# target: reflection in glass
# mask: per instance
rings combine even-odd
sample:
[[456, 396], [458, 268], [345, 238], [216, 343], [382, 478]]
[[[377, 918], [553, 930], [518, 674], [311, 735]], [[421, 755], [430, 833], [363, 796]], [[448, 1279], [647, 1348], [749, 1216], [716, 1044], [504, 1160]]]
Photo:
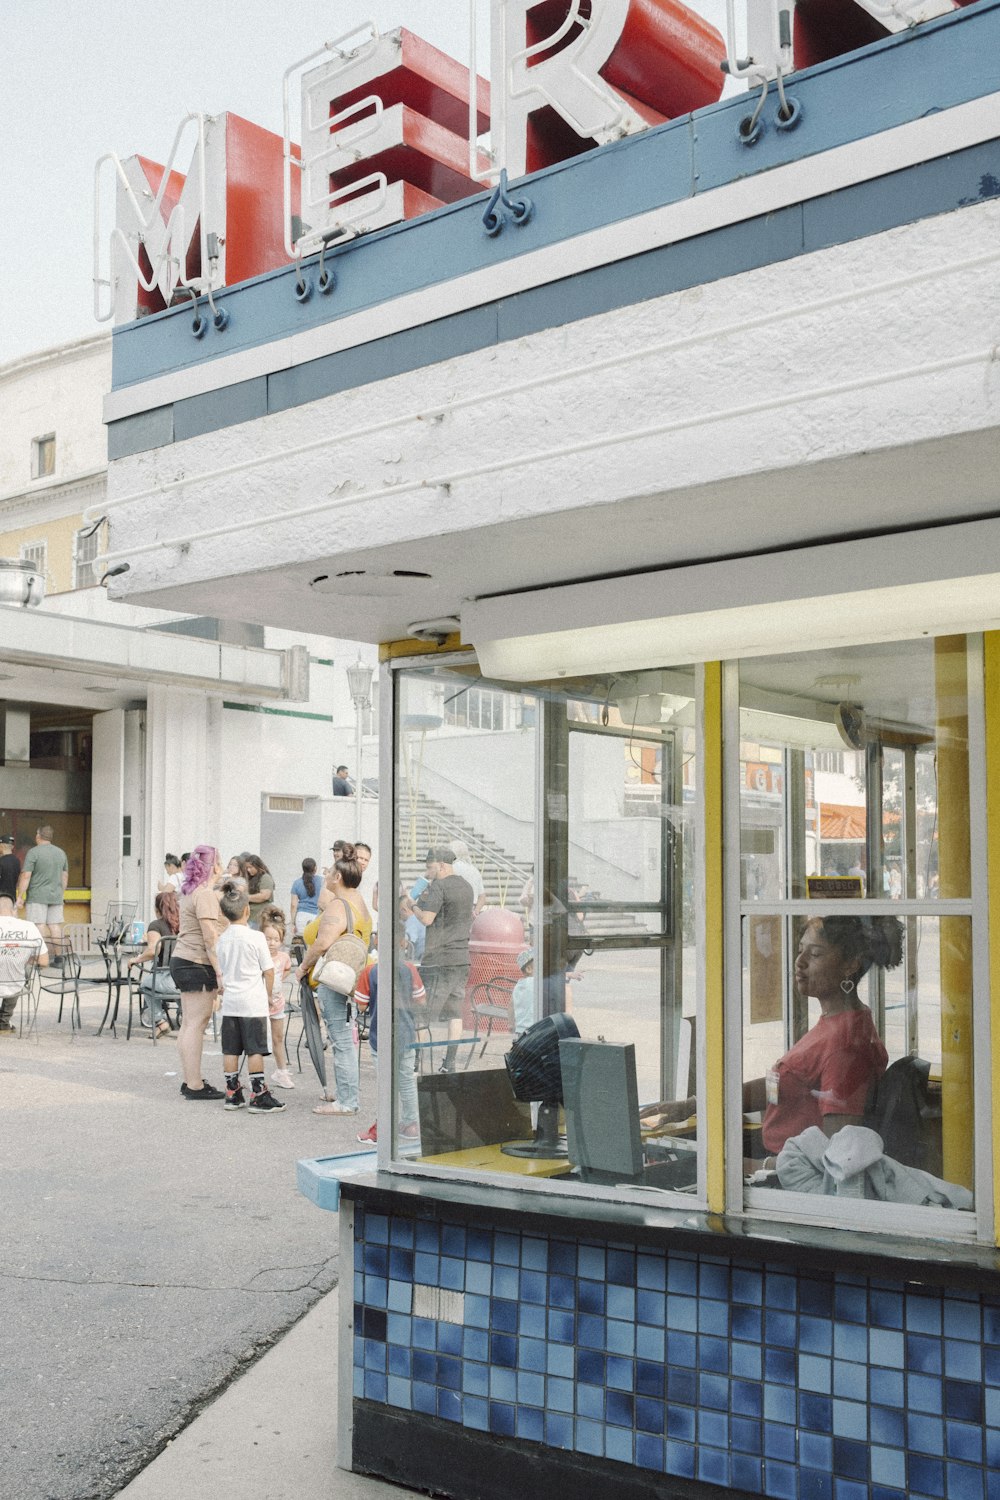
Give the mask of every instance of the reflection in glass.
[[[418, 967], [429, 1001], [397, 1011], [397, 1153], [471, 1170], [601, 1182], [635, 1182], [694, 1190], [695, 957], [693, 908], [694, 806], [694, 673], [687, 669], [520, 685], [484, 681], [473, 663], [402, 668], [396, 675], [397, 880], [404, 905], [405, 959]], [[464, 937], [465, 970], [448, 1015], [437, 1003], [434, 927], [414, 915], [440, 906], [441, 850], [461, 838], [485, 887], [485, 903]], [[573, 1019], [548, 1063], [543, 1098], [513, 1087], [505, 1060], [514, 1040], [554, 1015]], [[502, 1148], [534, 1135], [550, 1148], [516, 1158]], [[411, 1079], [416, 1078], [417, 1130], [398, 1129], [407, 1112]], [[554, 1130], [554, 1093], [570, 1080]], [[674, 1105], [674, 1119], [661, 1118], [664, 1103]]]
[[[860, 883], [855, 893], [869, 898], [923, 900], [941, 896], [940, 825], [943, 805], [953, 809], [967, 793], [968, 703], [964, 638], [958, 637], [742, 662], [740, 668], [741, 899], [764, 902], [807, 897], [809, 879], [849, 877]], [[949, 895], [969, 896], [967, 829], [962, 849], [957, 847]]]

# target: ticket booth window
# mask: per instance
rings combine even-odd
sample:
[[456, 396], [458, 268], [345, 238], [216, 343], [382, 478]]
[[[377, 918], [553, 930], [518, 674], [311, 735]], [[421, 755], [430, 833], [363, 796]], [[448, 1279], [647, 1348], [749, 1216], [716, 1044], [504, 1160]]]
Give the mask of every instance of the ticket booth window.
[[770, 1191], [786, 1207], [797, 1193], [966, 1212], [975, 1206], [974, 956], [970, 822], [970, 646], [962, 636], [740, 662], [738, 674], [740, 956], [742, 999], [742, 1155], [749, 1202]]

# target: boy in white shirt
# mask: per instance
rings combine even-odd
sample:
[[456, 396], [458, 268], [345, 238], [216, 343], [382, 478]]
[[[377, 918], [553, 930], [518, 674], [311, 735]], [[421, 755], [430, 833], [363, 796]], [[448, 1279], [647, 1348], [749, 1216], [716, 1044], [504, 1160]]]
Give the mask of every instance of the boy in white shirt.
[[[262, 933], [249, 926], [250, 907], [246, 885], [242, 881], [231, 879], [224, 882], [219, 891], [220, 909], [231, 925], [218, 938], [217, 954], [221, 977], [222, 1012], [221, 1041], [226, 1082], [225, 1110], [246, 1108], [261, 1114], [284, 1110], [285, 1104], [274, 1097], [267, 1088], [264, 1073], [264, 1057], [270, 1054], [268, 1030], [268, 1009], [274, 974], [273, 960]], [[247, 1102], [239, 1078], [240, 1056], [246, 1054], [252, 1096]]]

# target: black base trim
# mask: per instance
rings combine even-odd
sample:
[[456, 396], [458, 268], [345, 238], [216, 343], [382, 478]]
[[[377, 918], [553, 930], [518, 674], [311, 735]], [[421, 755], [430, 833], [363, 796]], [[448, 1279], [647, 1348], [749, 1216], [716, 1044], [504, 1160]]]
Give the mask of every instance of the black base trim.
[[[479, 1432], [440, 1419], [355, 1398], [352, 1470], [452, 1500], [574, 1500], [587, 1495], [599, 1495], [601, 1500], [720, 1500], [721, 1487], [666, 1475], [625, 1464], [520, 1439]], [[726, 1486], [724, 1492], [732, 1500], [760, 1500], [759, 1496]]]

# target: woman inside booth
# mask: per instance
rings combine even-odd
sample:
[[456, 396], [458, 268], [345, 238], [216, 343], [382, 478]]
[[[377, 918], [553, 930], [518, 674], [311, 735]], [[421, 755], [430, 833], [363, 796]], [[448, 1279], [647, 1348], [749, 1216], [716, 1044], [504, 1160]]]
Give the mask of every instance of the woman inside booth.
[[872, 1087], [886, 1070], [889, 1058], [870, 1011], [857, 994], [858, 983], [871, 968], [893, 969], [902, 959], [903, 924], [892, 916], [859, 917], [830, 915], [808, 921], [803, 931], [795, 960], [794, 982], [799, 995], [819, 1001], [821, 1015], [805, 1035], [761, 1078], [744, 1083], [744, 1110], [763, 1110], [762, 1141], [768, 1153], [777, 1154], [789, 1139], [816, 1125], [830, 1138], [844, 1126], [862, 1123]]
[[[871, 968], [892, 969], [901, 962], [904, 926], [895, 916], [828, 916], [809, 919], [801, 935], [795, 964], [794, 982], [800, 996], [818, 1000], [821, 1014], [815, 1023], [763, 1077], [744, 1082], [743, 1110], [763, 1112], [762, 1139], [765, 1150], [775, 1156], [789, 1139], [816, 1125], [831, 1137], [845, 1125], [861, 1124], [872, 1088], [887, 1069], [888, 1055], [870, 1012], [857, 993], [858, 983]], [[646, 1126], [684, 1119], [695, 1112], [694, 1098], [650, 1106], [641, 1111]]]

